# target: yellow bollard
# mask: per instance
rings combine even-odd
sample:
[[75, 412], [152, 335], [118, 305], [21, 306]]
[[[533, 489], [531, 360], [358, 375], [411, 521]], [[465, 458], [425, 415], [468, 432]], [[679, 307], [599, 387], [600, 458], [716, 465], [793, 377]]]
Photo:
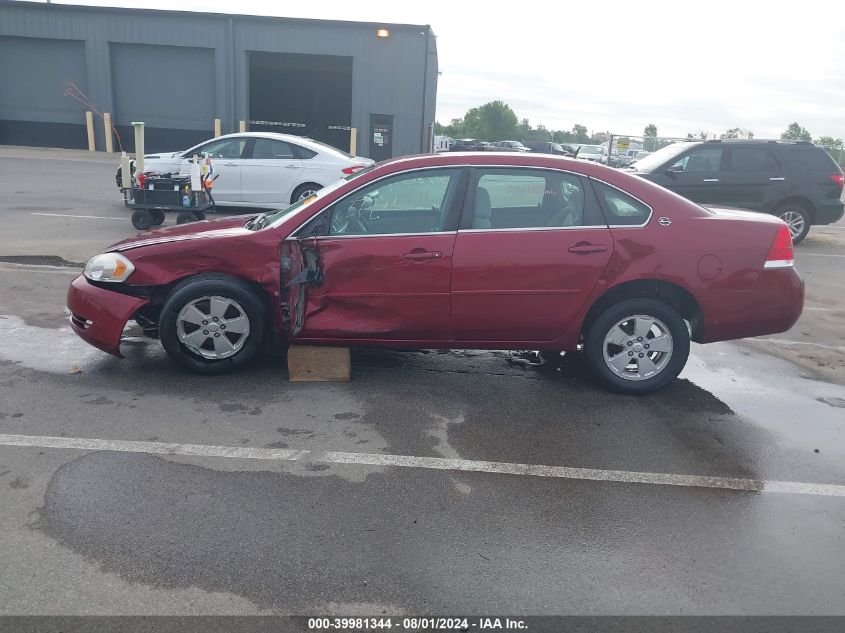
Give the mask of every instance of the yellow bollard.
[[350, 148], [349, 153], [356, 156], [357, 142], [357, 128], [350, 128]]
[[89, 151], [93, 152], [96, 151], [94, 128], [93, 117], [93, 111], [86, 111], [85, 115], [86, 119], [88, 146]]
[[222, 135], [222, 130], [221, 121], [219, 118], [215, 118], [214, 121], [214, 137], [218, 137]]
[[240, 121], [239, 122], [239, 132], [241, 133], [245, 133], [246, 131], [246, 121], [242, 120]]
[[105, 139], [105, 147], [107, 153], [114, 153], [113, 142], [113, 137], [112, 122], [110, 113], [107, 112], [103, 114], [104, 125]]

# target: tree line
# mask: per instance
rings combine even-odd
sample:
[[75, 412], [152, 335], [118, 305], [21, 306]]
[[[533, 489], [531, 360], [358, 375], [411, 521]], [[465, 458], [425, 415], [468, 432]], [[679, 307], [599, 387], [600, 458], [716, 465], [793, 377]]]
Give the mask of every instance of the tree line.
[[[463, 117], [452, 119], [448, 126], [435, 122], [435, 134], [458, 138], [470, 138], [486, 141], [513, 140], [528, 141], [551, 141], [559, 143], [599, 143], [605, 141], [605, 134], [589, 134], [585, 125], [575, 124], [571, 130], [551, 130], [541, 124], [534, 128], [526, 117], [520, 120], [512, 109], [500, 99], [468, 110]], [[844, 148], [842, 139], [829, 136], [821, 136], [814, 139], [810, 132], [796, 122], [792, 122], [781, 135], [781, 140], [810, 141], [841, 154]], [[686, 140], [704, 140], [712, 138], [731, 139], [753, 139], [755, 134], [750, 130], [735, 126], [718, 135], [705, 130], [690, 131], [686, 136]], [[642, 134], [644, 149], [654, 151], [678, 139], [659, 137], [657, 125], [650, 123], [644, 129]]]

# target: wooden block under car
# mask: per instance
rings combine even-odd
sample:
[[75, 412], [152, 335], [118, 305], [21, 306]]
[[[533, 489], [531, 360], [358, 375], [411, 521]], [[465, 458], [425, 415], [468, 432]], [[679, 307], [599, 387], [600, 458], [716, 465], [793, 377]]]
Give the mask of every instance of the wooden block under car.
[[289, 381], [351, 381], [351, 376], [350, 348], [300, 345], [291, 345], [288, 350], [287, 357]]

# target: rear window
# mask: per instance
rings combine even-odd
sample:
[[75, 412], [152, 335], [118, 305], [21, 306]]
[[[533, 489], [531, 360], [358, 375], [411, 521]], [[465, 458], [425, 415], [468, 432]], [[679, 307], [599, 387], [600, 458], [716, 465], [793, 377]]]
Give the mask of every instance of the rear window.
[[832, 171], [837, 174], [839, 169], [832, 157], [823, 148], [813, 147], [792, 148], [792, 156], [800, 166], [809, 171]]
[[779, 170], [780, 165], [770, 151], [764, 148], [732, 148], [731, 169], [738, 172], [762, 172], [775, 171]]
[[651, 213], [650, 207], [620, 190], [597, 181], [592, 181], [607, 214], [607, 223], [612, 226], [635, 226], [645, 224]]

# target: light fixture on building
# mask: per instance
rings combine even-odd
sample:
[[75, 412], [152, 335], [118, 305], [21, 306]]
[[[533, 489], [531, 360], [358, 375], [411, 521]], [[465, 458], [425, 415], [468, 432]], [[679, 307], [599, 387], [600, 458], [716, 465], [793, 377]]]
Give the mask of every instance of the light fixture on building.
[[382, 28], [377, 30], [377, 37], [382, 38], [388, 38], [389, 36], [389, 30], [387, 29]]

